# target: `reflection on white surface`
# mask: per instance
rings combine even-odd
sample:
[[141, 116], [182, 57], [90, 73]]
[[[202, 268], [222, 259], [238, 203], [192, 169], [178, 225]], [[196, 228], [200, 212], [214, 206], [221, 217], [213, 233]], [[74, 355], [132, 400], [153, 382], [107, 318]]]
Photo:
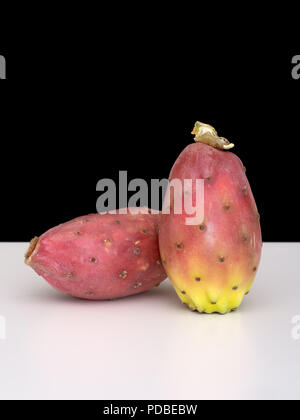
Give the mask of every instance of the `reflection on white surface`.
[[[194, 384], [194, 397], [206, 399], [213, 395], [216, 399], [233, 396], [239, 397], [243, 390], [245, 383], [253, 383], [254, 377], [253, 367], [244, 361], [251, 359], [253, 355], [252, 343], [246, 328], [245, 316], [238, 313], [233, 313], [226, 316], [211, 315], [205, 316], [198, 315], [200, 319], [188, 322], [183, 317], [174, 325], [169, 335], [169, 342], [173, 344], [174, 351], [169, 353], [169, 357], [165, 360], [163, 377], [168, 379], [165, 385], [167, 386], [169, 381], [176, 385], [176, 393], [181, 398], [187, 398], [185, 387], [189, 384]], [[179, 330], [183, 333], [178, 336]]]
[[168, 281], [164, 282], [161, 286], [143, 294], [113, 301], [93, 302], [74, 299], [57, 292], [21, 262], [26, 244], [5, 244], [0, 244], [0, 262], [2, 271], [0, 279], [0, 314], [10, 321], [6, 339], [0, 341], [0, 398], [141, 399], [213, 399], [300, 398], [300, 342], [291, 338], [291, 320], [293, 315], [300, 312], [300, 299], [299, 268], [300, 246], [265, 244], [262, 266], [252, 292], [245, 300], [240, 310], [227, 315], [204, 315], [189, 311], [179, 300]]

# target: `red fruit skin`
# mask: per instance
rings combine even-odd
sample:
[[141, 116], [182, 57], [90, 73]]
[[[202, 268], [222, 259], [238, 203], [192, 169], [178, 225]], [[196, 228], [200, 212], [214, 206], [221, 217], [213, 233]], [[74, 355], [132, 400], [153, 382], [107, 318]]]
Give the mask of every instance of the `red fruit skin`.
[[[176, 214], [172, 212], [174, 201], [171, 194], [171, 214], [162, 214], [159, 237], [161, 257], [166, 271], [181, 300], [191, 308], [203, 312], [218, 312], [225, 313], [239, 306], [245, 293], [249, 291], [253, 281], [260, 261], [262, 244], [259, 216], [253, 195], [242, 163], [236, 155], [230, 152], [218, 150], [208, 145], [200, 143], [195, 143], [186, 147], [176, 161], [171, 171], [169, 179], [204, 179], [204, 220], [202, 226], [190, 226], [185, 224], [185, 219], [189, 216], [183, 210], [183, 214]], [[195, 181], [193, 183], [192, 197], [195, 206]]]
[[112, 299], [140, 293], [160, 284], [166, 277], [160, 258], [158, 244], [158, 224], [161, 214], [138, 214], [140, 209], [130, 208], [137, 214], [92, 214], [74, 219], [51, 229], [34, 241], [26, 256], [26, 263], [30, 266], [50, 284], [56, 289], [60, 291], [76, 297], [95, 300], [102, 299]]

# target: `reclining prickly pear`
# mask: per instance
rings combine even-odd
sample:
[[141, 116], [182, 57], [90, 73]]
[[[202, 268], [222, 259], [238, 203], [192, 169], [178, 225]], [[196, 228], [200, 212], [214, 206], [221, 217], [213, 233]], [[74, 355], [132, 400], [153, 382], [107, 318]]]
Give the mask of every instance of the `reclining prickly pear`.
[[33, 238], [25, 257], [25, 262], [55, 288], [73, 296], [88, 299], [111, 299], [140, 293], [160, 284], [166, 277], [160, 258], [158, 244], [158, 224], [161, 214], [151, 214], [149, 209], [130, 208], [126, 214], [92, 214], [74, 219], [51, 229], [38, 238]]

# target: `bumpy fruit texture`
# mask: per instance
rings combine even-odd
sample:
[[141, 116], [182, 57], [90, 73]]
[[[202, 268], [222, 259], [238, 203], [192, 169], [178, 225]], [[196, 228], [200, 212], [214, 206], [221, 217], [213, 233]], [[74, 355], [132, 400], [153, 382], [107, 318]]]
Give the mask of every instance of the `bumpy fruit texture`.
[[191, 194], [195, 206], [195, 179], [204, 179], [204, 220], [200, 225], [190, 226], [185, 224], [185, 219], [189, 216], [183, 210], [183, 214], [173, 214], [174, 200], [171, 193], [170, 208], [170, 214], [162, 214], [159, 237], [161, 257], [166, 271], [180, 299], [192, 309], [200, 312], [211, 313], [215, 312], [226, 313], [239, 307], [245, 294], [249, 292], [252, 284], [260, 261], [262, 242], [258, 211], [245, 173], [245, 169], [239, 158], [234, 153], [218, 150], [210, 145], [199, 143], [195, 143], [186, 147], [175, 162], [170, 175], [170, 180], [177, 178], [181, 180], [192, 179], [193, 185], [192, 190], [186, 190], [183, 194], [183, 200], [186, 195]]
[[166, 277], [159, 254], [157, 232], [160, 215], [152, 214], [147, 208], [147, 214], [140, 214], [140, 208], [130, 208], [136, 214], [92, 214], [72, 220], [51, 229], [38, 238], [34, 238], [26, 255], [25, 262], [44, 278], [55, 288], [70, 295], [87, 299], [111, 299], [140, 293], [160, 284]]

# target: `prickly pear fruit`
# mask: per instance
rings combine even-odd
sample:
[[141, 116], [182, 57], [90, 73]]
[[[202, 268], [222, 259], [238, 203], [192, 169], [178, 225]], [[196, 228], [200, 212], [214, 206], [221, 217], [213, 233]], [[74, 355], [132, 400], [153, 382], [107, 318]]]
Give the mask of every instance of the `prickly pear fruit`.
[[25, 257], [25, 262], [44, 278], [55, 288], [73, 296], [88, 299], [111, 299], [136, 294], [147, 290], [161, 283], [166, 277], [159, 254], [157, 230], [160, 214], [150, 214], [150, 210], [146, 209], [147, 214], [141, 214], [141, 208], [130, 208], [128, 214], [92, 214], [72, 220], [51, 229], [38, 238], [33, 239]]
[[253, 195], [245, 173], [245, 169], [239, 158], [234, 154], [225, 150], [234, 146], [225, 139], [219, 137], [214, 129], [206, 124], [196, 123], [194, 131], [196, 143], [187, 146], [178, 157], [170, 173], [170, 179], [192, 179], [192, 190], [182, 192], [182, 201], [187, 194], [191, 194], [195, 206], [195, 179], [204, 179], [204, 219], [200, 225], [187, 225], [185, 221], [187, 216], [183, 206], [183, 214], [174, 214], [174, 194], [170, 198], [170, 214], [162, 214], [159, 237], [161, 258], [167, 273], [180, 299], [193, 310], [208, 313], [218, 312], [223, 314], [235, 309], [241, 304], [244, 295], [248, 293], [253, 282], [260, 260], [262, 244], [259, 216]]

